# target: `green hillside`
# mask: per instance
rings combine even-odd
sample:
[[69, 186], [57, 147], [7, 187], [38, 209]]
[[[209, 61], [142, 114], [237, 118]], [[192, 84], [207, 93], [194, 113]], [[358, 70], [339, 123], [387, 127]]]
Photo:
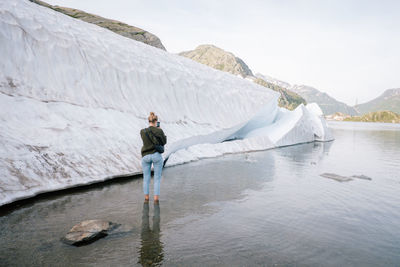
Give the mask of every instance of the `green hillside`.
[[344, 118], [344, 121], [348, 121], [369, 122], [375, 122], [396, 123], [400, 123], [400, 115], [391, 111], [379, 111], [375, 112], [372, 112], [365, 114], [361, 116], [356, 116]]

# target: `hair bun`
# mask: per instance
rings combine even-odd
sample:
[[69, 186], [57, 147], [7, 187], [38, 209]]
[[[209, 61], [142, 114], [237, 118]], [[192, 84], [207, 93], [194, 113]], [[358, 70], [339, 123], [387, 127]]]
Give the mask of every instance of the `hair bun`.
[[158, 116], [156, 116], [154, 112], [150, 112], [150, 116], [148, 117], [148, 121], [154, 123], [154, 122], [158, 121]]

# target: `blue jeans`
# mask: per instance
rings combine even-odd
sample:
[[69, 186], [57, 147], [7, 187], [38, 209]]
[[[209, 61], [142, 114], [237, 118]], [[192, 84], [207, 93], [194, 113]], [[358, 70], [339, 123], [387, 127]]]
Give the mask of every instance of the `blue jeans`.
[[163, 159], [160, 153], [156, 152], [155, 153], [147, 155], [142, 158], [143, 180], [143, 190], [145, 195], [149, 195], [149, 187], [151, 175], [151, 166], [153, 163], [154, 169], [154, 195], [160, 195], [160, 187], [161, 177], [163, 165]]

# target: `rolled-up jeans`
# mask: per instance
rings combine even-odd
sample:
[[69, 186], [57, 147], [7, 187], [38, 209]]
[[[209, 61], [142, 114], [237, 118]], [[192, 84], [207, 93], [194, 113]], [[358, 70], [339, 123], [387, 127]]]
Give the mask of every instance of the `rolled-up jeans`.
[[163, 159], [160, 153], [156, 152], [155, 153], [147, 155], [146, 155], [142, 158], [143, 180], [143, 190], [145, 195], [149, 195], [149, 187], [151, 175], [151, 167], [153, 163], [154, 169], [154, 195], [160, 195], [160, 189], [161, 177], [163, 165]]

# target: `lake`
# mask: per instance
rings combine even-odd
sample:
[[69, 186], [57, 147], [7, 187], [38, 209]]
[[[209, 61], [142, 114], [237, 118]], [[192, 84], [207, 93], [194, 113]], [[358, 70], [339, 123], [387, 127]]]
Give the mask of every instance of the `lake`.
[[[333, 142], [304, 144], [258, 152], [228, 155], [164, 169], [159, 205], [145, 204], [143, 200], [141, 179], [131, 179], [51, 196], [25, 204], [17, 209], [2, 212], [0, 219], [0, 266], [24, 265], [65, 266], [93, 265], [104, 266], [144, 265], [185, 266], [252, 266], [256, 265], [359, 266], [400, 266], [400, 125], [345, 122], [328, 122], [336, 138]], [[105, 219], [122, 225], [112, 234], [87, 246], [75, 247], [64, 244], [60, 240], [74, 224], [87, 219]], [[372, 180], [355, 178], [347, 183], [319, 176], [324, 173], [331, 173], [343, 176], [364, 175]]]

